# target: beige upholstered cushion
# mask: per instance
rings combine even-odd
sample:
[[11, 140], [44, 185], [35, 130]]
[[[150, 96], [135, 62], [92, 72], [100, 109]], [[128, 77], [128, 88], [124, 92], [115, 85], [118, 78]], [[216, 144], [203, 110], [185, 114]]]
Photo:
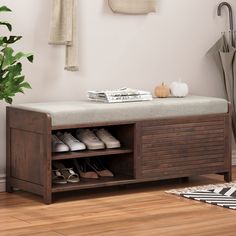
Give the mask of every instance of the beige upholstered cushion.
[[156, 0], [108, 0], [108, 2], [111, 8], [114, 12], [125, 14], [145, 14], [156, 11]]
[[181, 98], [155, 99], [152, 101], [111, 104], [88, 101], [59, 102], [45, 103], [36, 103], [16, 105], [19, 108], [47, 113], [51, 115], [52, 121], [52, 125], [56, 126], [76, 124], [85, 124], [109, 122], [119, 122], [117, 121], [131, 122], [141, 120], [186, 116], [201, 115], [209, 114], [226, 113], [228, 112], [228, 102], [224, 99], [208, 97], [188, 96], [189, 97]]

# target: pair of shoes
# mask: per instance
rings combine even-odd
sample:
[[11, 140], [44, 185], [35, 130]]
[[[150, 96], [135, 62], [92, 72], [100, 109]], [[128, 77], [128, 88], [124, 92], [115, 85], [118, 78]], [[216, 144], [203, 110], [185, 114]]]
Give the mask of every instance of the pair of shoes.
[[72, 151], [85, 150], [86, 148], [85, 144], [84, 144], [77, 139], [73, 136], [70, 133], [66, 132], [64, 134], [60, 132], [58, 132], [57, 135], [52, 135], [52, 152], [63, 152]]
[[57, 135], [53, 134], [52, 137], [52, 152], [63, 152], [74, 151], [85, 150], [86, 148], [90, 150], [95, 150], [107, 148], [118, 148], [121, 146], [120, 142], [105, 129], [101, 128], [102, 129], [96, 129], [92, 130], [88, 129], [78, 129], [76, 132], [76, 139], [71, 133], [65, 132], [66, 133], [57, 132]]
[[65, 178], [60, 171], [61, 170], [55, 169], [53, 169], [52, 172], [52, 183], [55, 184], [66, 184], [67, 182]]
[[79, 182], [80, 181], [79, 176], [78, 174], [74, 172], [73, 168], [66, 168], [63, 163], [55, 161], [52, 164], [54, 169], [52, 171], [52, 183], [57, 184], [75, 183]]
[[99, 178], [97, 174], [87, 165], [85, 161], [84, 162], [80, 161], [78, 161], [75, 159], [73, 159], [73, 162], [75, 167], [81, 178], [92, 179], [97, 179]]
[[96, 179], [97, 179], [100, 177], [114, 177], [114, 174], [105, 167], [102, 162], [99, 158], [97, 158], [93, 160], [87, 159], [84, 161], [79, 161], [75, 159], [73, 161], [74, 165], [76, 168], [81, 178]]
[[99, 177], [114, 177], [114, 174], [104, 166], [103, 162], [98, 158], [94, 159], [89, 160], [91, 159], [86, 160], [87, 165], [93, 169]]
[[86, 145], [87, 149], [92, 150], [102, 149], [107, 148], [118, 148], [121, 146], [120, 142], [105, 129], [103, 128], [99, 129], [94, 129], [93, 131], [89, 129], [79, 129], [76, 131], [76, 135], [78, 139]]

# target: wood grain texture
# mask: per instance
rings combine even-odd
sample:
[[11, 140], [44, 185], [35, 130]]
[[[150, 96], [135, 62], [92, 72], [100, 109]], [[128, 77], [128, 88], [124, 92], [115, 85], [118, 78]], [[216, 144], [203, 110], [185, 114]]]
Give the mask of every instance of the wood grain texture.
[[118, 155], [130, 153], [134, 152], [133, 151], [132, 149], [124, 148], [120, 148], [116, 149], [112, 149], [96, 150], [88, 150], [75, 152], [63, 153], [53, 153], [52, 156], [52, 160], [64, 160], [78, 158], [82, 158], [98, 156], [103, 156]]
[[52, 194], [51, 193], [51, 119], [49, 115], [45, 113], [23, 110], [11, 107], [7, 107], [7, 173], [6, 184], [8, 193], [13, 191], [13, 187], [39, 194], [43, 196], [45, 203], [51, 203]]
[[51, 138], [51, 133], [52, 135], [51, 126], [51, 122], [52, 124], [51, 118], [48, 114], [44, 119], [44, 128], [45, 126], [43, 137], [44, 135], [43, 142], [44, 140], [43, 147], [43, 153], [44, 151], [43, 160], [43, 169], [42, 167], [43, 173], [42, 172], [43, 180], [43, 186], [44, 186], [43, 190], [43, 195], [44, 203], [49, 204], [53, 203], [52, 202], [52, 157]]
[[229, 110], [228, 115], [225, 119], [225, 136], [224, 134], [225, 141], [225, 166], [227, 166], [228, 171], [224, 173], [224, 179], [226, 182], [230, 182], [232, 179], [232, 130], [232, 104], [229, 104]]
[[10, 136], [11, 130], [9, 120], [10, 116], [9, 112], [10, 112], [8, 108], [6, 110], [6, 191], [9, 193], [13, 192], [13, 190], [10, 179], [11, 177], [11, 134]]
[[9, 126], [16, 129], [34, 132], [42, 134], [44, 134], [47, 129], [47, 125], [44, 121], [49, 118], [49, 114], [39, 112], [24, 110], [18, 108], [8, 107], [7, 108], [8, 122]]
[[[163, 192], [168, 189], [219, 183], [223, 183], [222, 177], [215, 175], [210, 175], [191, 178], [186, 184], [176, 180], [168, 181], [160, 181], [156, 183], [148, 183], [131, 186], [125, 189], [119, 188], [94, 190], [75, 193], [64, 193], [62, 197], [57, 198], [55, 204], [48, 206], [41, 203], [40, 198], [32, 194], [18, 191], [13, 194], [4, 193], [0, 193], [0, 236], [29, 236], [33, 235], [44, 236], [59, 236], [63, 235], [72, 236], [88, 236], [92, 235], [103, 236], [118, 236], [122, 235], [133, 236], [157, 236], [200, 236], [222, 236], [220, 235], [234, 236], [236, 231], [235, 216], [235, 211], [226, 209], [196, 201], [190, 200]], [[235, 181], [236, 168], [234, 168], [233, 176]]]
[[[179, 117], [143, 121], [104, 123], [77, 125], [54, 127], [53, 128], [51, 118], [48, 114], [7, 107], [7, 191], [12, 193], [12, 187], [17, 187], [23, 190], [29, 191], [43, 196], [44, 203], [50, 204], [54, 193], [86, 189], [97, 188], [153, 181], [164, 179], [179, 178], [197, 175], [215, 173], [224, 174], [225, 181], [230, 181], [231, 177], [231, 148], [230, 144], [231, 126], [230, 113], [199, 116]], [[105, 127], [120, 141], [123, 148], [114, 150], [107, 150], [76, 152], [61, 154], [52, 154], [51, 145], [51, 134], [60, 129], [74, 133], [77, 128], [84, 128]], [[66, 160], [76, 158], [99, 157], [103, 159], [107, 166], [115, 175], [114, 179], [105, 179], [82, 181], [76, 184], [70, 184], [58, 186], [52, 186], [52, 160]]]
[[22, 180], [15, 178], [10, 178], [10, 181], [12, 185], [15, 188], [19, 189], [40, 195], [43, 195], [43, 191], [44, 189], [42, 185], [34, 184], [36, 183], [31, 183], [27, 181]]
[[[176, 120], [174, 119], [167, 119], [152, 121], [142, 122], [141, 135], [141, 172], [140, 174], [141, 178], [148, 178], [166, 176], [167, 178], [173, 175], [185, 176], [194, 175], [200, 172], [197, 170], [200, 169], [202, 173], [211, 169], [214, 174], [221, 168], [220, 172], [229, 167], [226, 159], [229, 159], [228, 150], [228, 142], [225, 142], [228, 136], [228, 122], [227, 115], [218, 115], [216, 116], [212, 116], [202, 117], [189, 117], [189, 119], [183, 118], [181, 124], [181, 119]], [[213, 154], [208, 159], [209, 153]]]
[[94, 123], [76, 124], [64, 125], [56, 126], [52, 126], [52, 130], [54, 131], [61, 130], [68, 130], [80, 128], [93, 128], [102, 127], [107, 126], [105, 127], [111, 128], [115, 125], [126, 125], [131, 126], [135, 123], [134, 119], [133, 121], [127, 121], [109, 122], [104, 122]]
[[11, 177], [12, 177], [40, 185], [43, 185], [43, 175], [44, 159], [45, 155], [43, 147], [44, 141], [43, 135], [41, 134], [20, 130], [11, 128]]

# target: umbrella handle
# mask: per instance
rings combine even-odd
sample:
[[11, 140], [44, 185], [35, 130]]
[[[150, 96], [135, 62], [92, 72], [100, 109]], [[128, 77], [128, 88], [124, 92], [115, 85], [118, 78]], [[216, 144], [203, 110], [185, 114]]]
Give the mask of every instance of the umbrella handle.
[[228, 8], [229, 12], [229, 18], [230, 26], [231, 40], [232, 46], [235, 46], [234, 39], [234, 32], [233, 17], [233, 12], [232, 8], [230, 4], [226, 2], [223, 2], [219, 4], [217, 11], [217, 15], [220, 16], [221, 16], [221, 11], [223, 6], [226, 6]]

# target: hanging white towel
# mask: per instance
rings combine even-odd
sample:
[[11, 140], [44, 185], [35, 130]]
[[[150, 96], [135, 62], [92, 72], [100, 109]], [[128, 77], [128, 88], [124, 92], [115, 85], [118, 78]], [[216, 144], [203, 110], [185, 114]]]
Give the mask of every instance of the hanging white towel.
[[155, 12], [156, 10], [156, 0], [108, 0], [109, 5], [112, 10], [117, 13], [128, 14], [147, 14], [151, 12]]
[[59, 45], [57, 44], [65, 45], [66, 49], [65, 57], [65, 69], [71, 71], [76, 71], [79, 69], [78, 62], [78, 37], [77, 14], [77, 0], [53, 0], [52, 5], [52, 10], [50, 26], [49, 42], [50, 44]]

